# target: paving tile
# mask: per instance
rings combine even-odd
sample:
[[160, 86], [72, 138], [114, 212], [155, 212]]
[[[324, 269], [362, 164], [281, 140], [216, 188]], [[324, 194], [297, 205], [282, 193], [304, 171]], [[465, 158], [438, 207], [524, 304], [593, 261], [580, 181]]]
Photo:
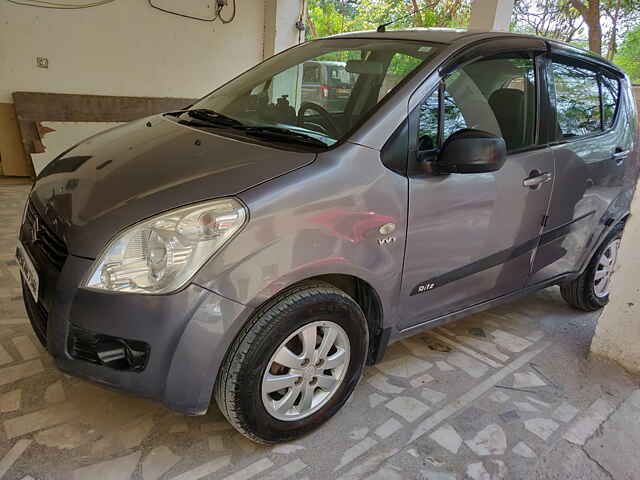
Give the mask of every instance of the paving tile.
[[523, 373], [515, 373], [514, 375], [513, 388], [526, 388], [539, 387], [547, 385], [547, 383], [539, 377], [539, 376], [532, 372], [527, 372]]
[[15, 347], [18, 351], [23, 360], [30, 360], [38, 357], [40, 353], [34, 344], [28, 336], [22, 334], [22, 336], [13, 337], [12, 341]]
[[289, 455], [298, 451], [304, 450], [306, 448], [302, 445], [291, 443], [283, 443], [285, 444], [280, 444], [273, 447], [271, 451], [278, 454], [285, 455]]
[[136, 452], [129, 455], [105, 461], [92, 465], [78, 469], [73, 472], [73, 480], [129, 480], [134, 471], [141, 456], [141, 452]]
[[223, 457], [218, 457], [210, 461], [174, 477], [170, 480], [199, 480], [220, 470], [230, 465], [231, 461], [231, 456], [225, 456]]
[[499, 346], [510, 352], [519, 353], [532, 345], [532, 342], [500, 329], [496, 329], [490, 332], [490, 335]]
[[405, 388], [390, 383], [386, 376], [380, 373], [377, 373], [368, 378], [366, 382], [378, 390], [383, 393], [390, 394], [397, 394], [403, 392]]
[[410, 381], [410, 385], [414, 388], [421, 387], [419, 386], [425, 385], [433, 381], [435, 379], [429, 374], [427, 373], [415, 378]]
[[374, 394], [369, 395], [369, 404], [371, 408], [374, 408], [381, 403], [388, 401], [388, 397], [383, 396], [376, 393], [372, 393]]
[[450, 365], [445, 361], [436, 361], [436, 365], [439, 370], [445, 372], [453, 371], [456, 369]]
[[302, 460], [297, 459], [279, 468], [268, 474], [261, 476], [261, 480], [284, 480], [291, 477], [299, 475], [303, 471], [308, 467]]
[[386, 407], [395, 413], [399, 415], [409, 422], [413, 422], [429, 410], [428, 406], [413, 397], [398, 396], [386, 404]]
[[158, 479], [180, 461], [181, 457], [173, 453], [168, 447], [163, 445], [155, 448], [151, 450], [142, 463], [142, 475], [144, 480], [156, 480]]
[[375, 366], [385, 374], [403, 378], [409, 378], [426, 371], [432, 368], [433, 364], [426, 361], [410, 355], [407, 355], [400, 358], [386, 361]]
[[4, 365], [10, 363], [11, 363], [15, 360], [13, 358], [7, 350], [1, 345], [0, 346], [0, 365]]
[[457, 431], [449, 424], [445, 424], [433, 432], [430, 436], [431, 439], [453, 454], [457, 454], [460, 447], [463, 441]]
[[524, 421], [524, 424], [526, 429], [540, 438], [546, 442], [552, 434], [556, 431], [559, 426], [556, 422], [550, 419], [546, 418], [535, 418]]
[[473, 358], [466, 355], [460, 352], [451, 352], [447, 357], [447, 362], [459, 368], [473, 378], [479, 378], [484, 376], [490, 368]]
[[603, 399], [598, 399], [582, 414], [564, 435], [563, 438], [571, 443], [579, 445], [584, 445], [588, 438], [594, 434], [598, 428], [614, 410], [614, 406]]
[[335, 471], [339, 470], [353, 461], [375, 446], [378, 442], [374, 439], [370, 437], [367, 437], [355, 445], [347, 449], [344, 453], [338, 465], [335, 469]]
[[578, 414], [579, 410], [567, 402], [565, 401], [552, 412], [552, 418], [566, 423], [571, 421]]
[[226, 477], [225, 476], [225, 480], [247, 480], [254, 477], [267, 470], [273, 466], [273, 462], [266, 458], [262, 458], [248, 466]]
[[499, 390], [497, 390], [489, 394], [487, 398], [488, 398], [494, 402], [499, 403], [503, 403], [509, 400], [510, 400], [510, 396], [503, 392]]
[[37, 360], [33, 360], [0, 369], [0, 385], [4, 385], [12, 383], [37, 374], [45, 370], [42, 363], [39, 359]]
[[22, 439], [15, 443], [0, 461], [0, 478], [3, 478], [5, 475], [11, 468], [16, 461], [32, 443], [32, 440], [26, 439]]
[[70, 450], [89, 444], [99, 438], [100, 434], [88, 426], [83, 424], [71, 423], [67, 423], [37, 432], [34, 436], [35, 441], [39, 444], [48, 447], [63, 450], [67, 449]]
[[19, 410], [21, 405], [22, 391], [18, 389], [0, 395], [0, 413], [6, 413], [13, 412]]
[[540, 412], [540, 410], [529, 402], [518, 402], [514, 401], [513, 403], [519, 411], [533, 413]]
[[212, 451], [221, 451], [225, 450], [224, 441], [224, 437], [221, 435], [213, 435], [215, 436], [211, 436], [208, 438], [208, 442], [209, 450]]
[[62, 381], [58, 381], [50, 385], [49, 385], [45, 391], [44, 397], [46, 402], [51, 404], [55, 403], [59, 403], [65, 401], [66, 397], [62, 383]]
[[75, 406], [69, 403], [52, 406], [35, 412], [7, 420], [3, 423], [6, 434], [9, 439], [13, 438], [66, 422], [74, 418], [77, 414], [77, 410]]
[[376, 428], [374, 433], [379, 437], [383, 439], [388, 437], [397, 431], [402, 428], [402, 424], [394, 418], [390, 418], [385, 422], [377, 428]]
[[506, 435], [503, 429], [497, 424], [491, 424], [476, 434], [476, 436], [465, 442], [470, 449], [479, 456], [497, 455], [501, 455], [505, 452], [507, 445]]
[[536, 458], [537, 455], [535, 453], [527, 444], [521, 441], [512, 449], [513, 453], [525, 458]]

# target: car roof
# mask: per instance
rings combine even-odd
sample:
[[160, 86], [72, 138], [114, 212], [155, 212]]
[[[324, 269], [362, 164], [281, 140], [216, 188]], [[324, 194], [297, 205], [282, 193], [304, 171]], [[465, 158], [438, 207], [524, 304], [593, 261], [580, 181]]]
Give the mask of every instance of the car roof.
[[549, 39], [533, 35], [509, 32], [502, 32], [473, 29], [435, 28], [410, 28], [412, 29], [388, 30], [382, 32], [374, 31], [360, 31], [337, 34], [326, 38], [361, 38], [406, 40], [430, 42], [451, 45], [462, 43], [467, 43], [479, 40], [484, 40], [504, 38], [528, 38], [546, 41], [550, 47], [583, 57], [607, 66], [617, 72], [621, 72], [620, 68], [604, 58], [594, 53], [554, 39]]

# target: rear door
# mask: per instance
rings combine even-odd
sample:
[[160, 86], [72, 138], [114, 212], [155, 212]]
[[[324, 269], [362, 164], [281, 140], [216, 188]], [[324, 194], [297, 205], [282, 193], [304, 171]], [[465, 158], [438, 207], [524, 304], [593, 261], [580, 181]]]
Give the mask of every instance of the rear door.
[[[551, 193], [554, 164], [550, 149], [538, 141], [537, 115], [544, 83], [539, 74], [537, 58], [544, 50], [544, 44], [535, 40], [520, 40], [521, 48], [508, 49], [511, 43], [502, 41], [503, 48], [488, 54], [485, 47], [466, 53], [432, 92], [423, 97], [411, 114], [410, 141], [417, 146], [410, 166], [408, 231], [402, 287], [403, 317], [400, 327], [406, 329], [496, 297], [521, 289], [525, 286]], [[509, 155], [503, 168], [493, 173], [436, 175], [432, 170], [439, 148], [448, 136], [463, 128], [484, 130], [505, 138]], [[533, 186], [525, 186], [525, 179], [540, 178]]]
[[570, 55], [561, 50], [552, 52], [547, 61], [550, 95], [553, 108], [549, 122], [553, 127], [552, 149], [556, 164], [554, 187], [549, 212], [533, 265], [529, 283], [533, 284], [578, 270], [598, 240], [602, 231], [615, 217], [616, 211], [609, 209], [622, 192], [627, 155], [632, 139], [629, 129], [619, 127], [624, 119], [620, 80], [615, 73], [587, 60]]

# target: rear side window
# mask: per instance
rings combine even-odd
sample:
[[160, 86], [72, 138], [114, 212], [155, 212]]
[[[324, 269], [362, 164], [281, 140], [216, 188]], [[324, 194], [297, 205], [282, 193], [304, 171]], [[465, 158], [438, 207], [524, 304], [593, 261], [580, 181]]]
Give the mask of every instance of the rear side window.
[[596, 72], [585, 68], [554, 62], [552, 66], [552, 73], [555, 89], [555, 100], [559, 133], [562, 138], [568, 138], [586, 135], [601, 130], [600, 98], [599, 93], [598, 76]]
[[603, 121], [605, 129], [613, 126], [614, 121], [617, 110], [619, 98], [619, 89], [620, 91], [619, 81], [606, 75], [601, 75], [600, 80], [601, 80], [601, 84], [603, 115]]

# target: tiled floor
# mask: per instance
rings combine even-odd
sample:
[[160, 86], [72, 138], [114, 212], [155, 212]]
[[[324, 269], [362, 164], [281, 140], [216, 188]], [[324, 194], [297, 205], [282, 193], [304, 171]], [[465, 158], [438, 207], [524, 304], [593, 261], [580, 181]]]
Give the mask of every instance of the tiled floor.
[[18, 269], [13, 258], [16, 230], [27, 189], [23, 186], [1, 186], [0, 191], [0, 427], [0, 479], [173, 479], [226, 478], [234, 480], [259, 479], [395, 479], [448, 480], [468, 478], [478, 480], [544, 478], [610, 478], [605, 461], [598, 459], [593, 435], [614, 412], [640, 412], [640, 394], [633, 395], [638, 381], [615, 366], [587, 358], [588, 345], [598, 315], [574, 312], [563, 303], [555, 288], [392, 345], [383, 363], [367, 369], [365, 377], [344, 409], [325, 426], [297, 443], [267, 448], [253, 444], [230, 428], [214, 405], [204, 417], [187, 417], [171, 412], [159, 404], [113, 391], [61, 374], [38, 343], [26, 319], [21, 300]]

